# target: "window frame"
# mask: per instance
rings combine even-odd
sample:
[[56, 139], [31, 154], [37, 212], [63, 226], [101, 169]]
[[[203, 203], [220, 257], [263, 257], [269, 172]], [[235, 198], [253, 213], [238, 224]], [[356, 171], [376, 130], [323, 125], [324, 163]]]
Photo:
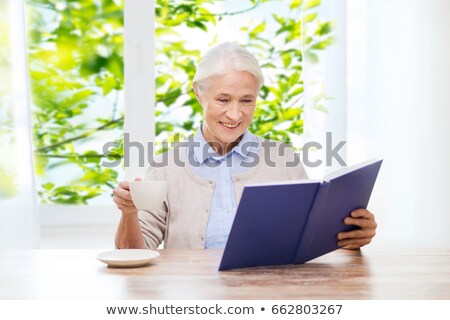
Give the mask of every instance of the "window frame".
[[[124, 62], [125, 86], [124, 90], [125, 110], [124, 132], [129, 134], [130, 141], [139, 142], [144, 148], [144, 164], [148, 163], [148, 143], [154, 141], [155, 137], [155, 41], [154, 33], [155, 25], [155, 1], [147, 0], [124, 1]], [[333, 141], [345, 141], [347, 137], [346, 123], [347, 119], [347, 92], [346, 88], [347, 66], [346, 47], [347, 5], [335, 4], [331, 1], [323, 1], [328, 6], [327, 11], [333, 11], [334, 16], [344, 22], [337, 30], [340, 41], [334, 44], [334, 48], [325, 52], [325, 58], [328, 66], [339, 66], [326, 68], [325, 79], [327, 86], [331, 86], [332, 95], [340, 93], [339, 102], [334, 102], [333, 112], [341, 115], [338, 119], [331, 119], [325, 114], [321, 114], [308, 109], [305, 104], [305, 114], [311, 121], [311, 125], [305, 124], [305, 139], [323, 142], [326, 131], [333, 131]], [[51, 205], [43, 204], [39, 205], [39, 212], [41, 220], [41, 227], [68, 226], [95, 226], [116, 224], [121, 215], [112, 200], [110, 204], [78, 205]], [[146, 167], [139, 167], [139, 159], [136, 148], [130, 148], [130, 166], [124, 167], [125, 179], [132, 179], [143, 175]], [[322, 166], [318, 168], [308, 168], [308, 174], [312, 177], [321, 177], [329, 171], [334, 171], [338, 167], [326, 168]], [[149, 37], [149, 33], [154, 36]]]
[[[125, 85], [124, 89], [125, 103], [125, 109], [124, 132], [129, 134], [130, 141], [138, 142], [144, 146], [145, 154], [147, 156], [147, 144], [154, 141], [155, 121], [155, 113], [154, 106], [155, 102], [154, 63], [155, 50], [154, 39], [155, 6], [153, 1], [147, 0], [124, 1], [124, 63]], [[39, 204], [40, 228], [53, 227], [84, 226], [94, 226], [117, 224], [120, 218], [120, 212], [111, 200], [111, 204], [79, 205], [57, 205]], [[144, 174], [146, 167], [139, 167], [139, 158], [132, 148], [129, 155], [130, 165], [124, 168], [126, 179], [133, 179]], [[146, 157], [144, 163], [148, 163]]]

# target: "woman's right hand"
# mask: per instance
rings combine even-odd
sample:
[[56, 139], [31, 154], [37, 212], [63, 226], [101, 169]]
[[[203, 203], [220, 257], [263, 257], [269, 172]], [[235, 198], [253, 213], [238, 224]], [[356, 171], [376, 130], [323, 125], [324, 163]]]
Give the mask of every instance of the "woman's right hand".
[[[135, 206], [132, 200], [130, 190], [129, 181], [121, 181], [113, 191], [113, 200], [119, 210], [121, 210], [123, 215], [128, 215], [137, 214], [138, 210]], [[141, 178], [136, 178], [135, 181], [141, 181]]]

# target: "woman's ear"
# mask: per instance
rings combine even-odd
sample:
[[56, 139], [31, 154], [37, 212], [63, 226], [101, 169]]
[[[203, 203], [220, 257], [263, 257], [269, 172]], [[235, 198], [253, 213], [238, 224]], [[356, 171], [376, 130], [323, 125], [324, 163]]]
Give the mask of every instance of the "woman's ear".
[[197, 85], [194, 81], [193, 86], [193, 88], [195, 96], [196, 96], [197, 100], [202, 107], [203, 107], [202, 102], [201, 96], [198, 89]]

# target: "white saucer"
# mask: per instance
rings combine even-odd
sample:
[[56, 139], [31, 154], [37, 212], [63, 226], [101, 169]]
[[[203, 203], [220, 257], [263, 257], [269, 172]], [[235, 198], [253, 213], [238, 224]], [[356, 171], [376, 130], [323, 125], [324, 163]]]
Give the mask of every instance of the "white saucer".
[[160, 254], [156, 251], [144, 249], [121, 249], [119, 250], [115, 250], [103, 252], [97, 255], [97, 259], [107, 264], [112, 267], [136, 267], [145, 265], [149, 263], [152, 259], [157, 258]]

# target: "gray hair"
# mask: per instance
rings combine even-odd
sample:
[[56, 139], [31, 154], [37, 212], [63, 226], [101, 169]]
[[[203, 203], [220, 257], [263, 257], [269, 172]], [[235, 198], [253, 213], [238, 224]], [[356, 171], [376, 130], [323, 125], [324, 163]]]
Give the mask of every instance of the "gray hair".
[[245, 71], [253, 75], [258, 85], [258, 90], [262, 87], [264, 80], [260, 65], [254, 55], [247, 49], [235, 43], [225, 42], [210, 49], [201, 60], [197, 68], [193, 81], [199, 91], [203, 93], [212, 77], [225, 74], [228, 70], [232, 69], [236, 71]]

